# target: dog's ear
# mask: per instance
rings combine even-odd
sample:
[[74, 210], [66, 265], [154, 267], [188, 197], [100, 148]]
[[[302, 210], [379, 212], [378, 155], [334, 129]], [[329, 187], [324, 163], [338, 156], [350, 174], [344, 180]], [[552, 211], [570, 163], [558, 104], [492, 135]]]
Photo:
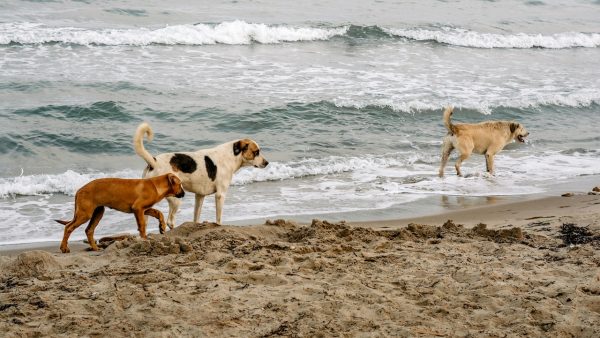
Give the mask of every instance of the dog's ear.
[[516, 131], [519, 126], [519, 124], [514, 122], [511, 122], [510, 125], [510, 132], [513, 133]]
[[239, 140], [233, 144], [233, 152], [235, 156], [236, 156], [248, 149], [248, 143], [243, 141], [244, 140]]
[[180, 185], [180, 181], [179, 179], [176, 175], [172, 174], [168, 174], [168, 178], [169, 184], [172, 188], [175, 188], [179, 183]]

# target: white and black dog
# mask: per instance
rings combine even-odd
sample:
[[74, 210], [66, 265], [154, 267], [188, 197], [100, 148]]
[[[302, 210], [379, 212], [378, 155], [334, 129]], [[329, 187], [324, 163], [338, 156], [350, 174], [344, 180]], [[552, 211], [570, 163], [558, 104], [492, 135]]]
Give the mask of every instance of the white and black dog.
[[[225, 198], [234, 173], [244, 166], [251, 166], [262, 168], [268, 166], [268, 161], [261, 155], [259, 145], [251, 139], [244, 139], [228, 142], [209, 149], [203, 149], [193, 152], [165, 153], [153, 157], [144, 147], [143, 140], [144, 134], [150, 142], [153, 137], [153, 132], [148, 123], [141, 123], [135, 133], [133, 141], [136, 153], [144, 159], [148, 164], [143, 173], [144, 179], [169, 173], [173, 173], [179, 177], [184, 190], [195, 194], [194, 222], [199, 222], [204, 197], [211, 194], [215, 193], [216, 215], [216, 223], [221, 225], [221, 216]], [[179, 208], [181, 199], [168, 197], [169, 211], [167, 224], [172, 230], [175, 225], [175, 215]]]

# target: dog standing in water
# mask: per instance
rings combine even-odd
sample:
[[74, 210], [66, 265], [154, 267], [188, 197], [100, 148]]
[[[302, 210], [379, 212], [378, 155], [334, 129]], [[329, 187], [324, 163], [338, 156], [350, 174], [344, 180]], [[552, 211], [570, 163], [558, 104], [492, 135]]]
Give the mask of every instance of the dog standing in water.
[[170, 196], [180, 198], [185, 195], [180, 180], [175, 174], [168, 174], [148, 179], [134, 179], [104, 178], [91, 181], [78, 190], [75, 196], [75, 206], [74, 217], [72, 221], [55, 220], [65, 226], [64, 235], [59, 249], [64, 253], [70, 252], [67, 243], [69, 237], [74, 230], [86, 221], [91, 220], [85, 230], [89, 244], [94, 252], [99, 250], [93, 237], [94, 231], [102, 217], [106, 207], [128, 213], [133, 213], [137, 223], [140, 237], [146, 239], [146, 220], [144, 215], [148, 215], [158, 219], [160, 232], [164, 233], [166, 227], [163, 214], [158, 210], [151, 207], [164, 198]]
[[462, 124], [453, 124], [450, 119], [453, 111], [453, 107], [447, 107], [443, 114], [443, 121], [449, 133], [443, 139], [441, 165], [439, 171], [439, 176], [443, 177], [446, 164], [452, 151], [456, 149], [461, 153], [455, 165], [457, 175], [462, 176], [460, 168], [461, 164], [465, 160], [474, 152], [478, 154], [484, 154], [486, 159], [487, 172], [493, 175], [494, 167], [494, 156], [504, 148], [504, 146], [513, 140], [524, 143], [529, 133], [522, 124], [510, 121], [489, 121], [473, 124], [464, 123]]

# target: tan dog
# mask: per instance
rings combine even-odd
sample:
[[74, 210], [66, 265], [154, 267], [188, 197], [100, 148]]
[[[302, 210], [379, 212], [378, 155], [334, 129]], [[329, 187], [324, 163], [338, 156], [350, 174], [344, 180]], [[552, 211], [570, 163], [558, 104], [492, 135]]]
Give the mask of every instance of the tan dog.
[[453, 107], [447, 107], [443, 115], [443, 119], [448, 132], [443, 141], [441, 165], [438, 176], [443, 177], [444, 173], [444, 169], [449, 158], [450, 153], [455, 149], [459, 151], [460, 155], [455, 165], [457, 175], [462, 176], [460, 169], [461, 163], [469, 157], [472, 152], [485, 155], [486, 161], [487, 172], [493, 175], [494, 165], [494, 156], [504, 148], [504, 146], [513, 140], [524, 143], [526, 138], [529, 134], [523, 125], [519, 123], [508, 121], [489, 121], [473, 124], [453, 124], [450, 120], [453, 111]]
[[90, 221], [85, 231], [92, 250], [99, 251], [92, 234], [103, 215], [106, 206], [107, 207], [127, 213], [133, 213], [136, 219], [140, 236], [146, 239], [146, 220], [144, 215], [148, 215], [158, 219], [160, 232], [164, 233], [166, 227], [163, 214], [152, 206], [167, 196], [184, 197], [184, 192], [180, 180], [176, 175], [168, 174], [148, 179], [134, 179], [104, 178], [91, 181], [78, 190], [75, 196], [75, 206], [74, 217], [72, 221], [55, 220], [65, 226], [64, 236], [59, 249], [64, 253], [70, 252], [67, 244], [70, 234], [78, 227], [86, 221]]
[[[202, 149], [194, 152], [164, 153], [154, 157], [144, 148], [143, 139], [145, 134], [150, 142], [154, 134], [148, 123], [143, 123], [138, 126], [134, 136], [134, 146], [136, 153], [144, 159], [148, 165], [143, 172], [143, 177], [153, 177], [167, 173], [174, 173], [181, 179], [183, 188], [187, 191], [195, 193], [194, 222], [198, 224], [205, 195], [215, 194], [216, 214], [216, 223], [221, 225], [221, 216], [225, 198], [234, 173], [244, 166], [253, 166], [259, 168], [265, 168], [269, 163], [262, 155], [257, 143], [249, 139], [244, 139], [228, 142], [209, 149]], [[171, 229], [175, 226], [175, 215], [179, 208], [181, 201], [175, 198], [167, 198], [169, 205], [169, 212], [167, 224]]]

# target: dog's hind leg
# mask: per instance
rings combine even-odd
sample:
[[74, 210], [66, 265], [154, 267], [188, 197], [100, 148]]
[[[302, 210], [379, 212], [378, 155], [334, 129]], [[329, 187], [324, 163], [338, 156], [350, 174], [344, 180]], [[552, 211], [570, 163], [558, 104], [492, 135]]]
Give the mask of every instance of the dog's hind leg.
[[439, 177], [443, 177], [444, 175], [444, 170], [447, 163], [450, 155], [451, 153], [454, 149], [454, 147], [452, 143], [447, 136], [444, 140], [442, 147], [442, 152], [441, 163], [439, 171]]
[[204, 199], [205, 195], [195, 194], [195, 200], [194, 213], [194, 217], [193, 219], [194, 223], [199, 223], [200, 219], [201, 211], [203, 204]]
[[147, 209], [144, 213], [145, 217], [144, 218], [147, 225], [147, 216], [151, 216], [155, 218], [159, 221], [159, 230], [161, 234], [165, 234], [166, 226], [163, 214], [158, 210], [153, 208], [149, 208], [151, 209]]
[[68, 239], [73, 231], [82, 224], [89, 220], [92, 217], [91, 212], [85, 212], [82, 210], [77, 210], [77, 211], [73, 220], [65, 225], [64, 235], [60, 245], [60, 249], [62, 253], [68, 253], [71, 251], [68, 247]]
[[96, 251], [100, 251], [99, 250], [93, 237], [94, 232], [96, 227], [103, 216], [103, 215], [105, 208], [104, 206], [100, 206], [95, 209], [93, 213], [90, 221], [88, 225], [85, 230], [86, 235], [91, 248], [91, 250]]
[[179, 209], [181, 203], [181, 199], [174, 197], [167, 197], [167, 199], [169, 206], [169, 212], [167, 220], [167, 224], [171, 230], [175, 227], [175, 216], [177, 212]]
[[462, 176], [462, 174], [460, 168], [463, 161], [467, 159], [470, 155], [471, 154], [463, 153], [462, 153], [456, 163], [455, 166], [456, 171], [458, 176]]

